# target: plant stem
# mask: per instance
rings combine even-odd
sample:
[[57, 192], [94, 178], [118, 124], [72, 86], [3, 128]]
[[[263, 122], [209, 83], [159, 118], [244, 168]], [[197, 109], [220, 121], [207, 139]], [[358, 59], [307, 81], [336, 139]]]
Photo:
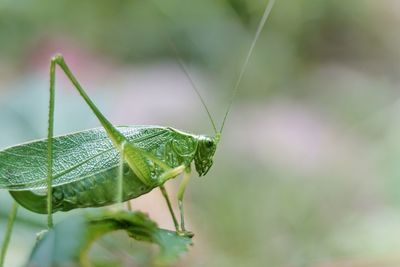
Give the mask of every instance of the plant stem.
[[11, 212], [9, 216], [6, 232], [6, 234], [2, 245], [0, 257], [0, 267], [3, 267], [6, 254], [7, 250], [10, 240], [13, 227], [14, 223], [17, 213], [18, 204], [14, 201]]

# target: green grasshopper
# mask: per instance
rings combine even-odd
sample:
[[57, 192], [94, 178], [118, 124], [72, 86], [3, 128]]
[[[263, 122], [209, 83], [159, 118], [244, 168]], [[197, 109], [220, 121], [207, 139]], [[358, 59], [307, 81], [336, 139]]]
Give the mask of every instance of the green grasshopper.
[[[34, 212], [48, 215], [48, 228], [53, 226], [52, 212], [67, 211], [78, 208], [98, 207], [126, 201], [140, 196], [158, 187], [165, 199], [177, 232], [182, 235], [192, 237], [192, 233], [186, 230], [184, 219], [183, 196], [191, 174], [193, 164], [199, 176], [205, 176], [213, 164], [213, 159], [230, 109], [255, 45], [274, 3], [270, 0], [266, 8], [234, 88], [231, 100], [226, 111], [220, 130], [218, 131], [204, 101], [188, 75], [193, 87], [206, 110], [215, 132], [215, 136], [190, 134], [170, 127], [154, 126], [135, 126], [115, 127], [101, 112], [89, 97], [68, 66], [61, 54], [51, 58], [50, 73], [49, 126], [47, 139], [29, 142], [8, 148], [0, 152], [0, 188], [7, 189], [15, 200], [22, 206]], [[57, 65], [62, 70], [101, 123], [102, 127], [61, 136], [53, 137], [55, 101], [55, 73]], [[180, 213], [180, 224], [176, 218], [164, 184], [182, 173], [183, 177], [177, 193], [178, 204]], [[184, 71], [188, 74], [181, 61]]]

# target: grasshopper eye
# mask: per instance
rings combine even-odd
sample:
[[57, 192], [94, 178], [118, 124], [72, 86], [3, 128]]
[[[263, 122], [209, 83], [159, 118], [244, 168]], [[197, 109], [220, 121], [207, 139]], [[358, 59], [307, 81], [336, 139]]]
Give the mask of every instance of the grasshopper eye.
[[205, 144], [207, 148], [211, 148], [213, 145], [213, 141], [209, 140], [207, 140]]

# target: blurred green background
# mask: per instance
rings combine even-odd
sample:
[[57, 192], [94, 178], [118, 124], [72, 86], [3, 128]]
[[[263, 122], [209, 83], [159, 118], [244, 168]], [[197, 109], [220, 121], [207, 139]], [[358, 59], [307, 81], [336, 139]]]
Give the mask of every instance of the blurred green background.
[[[188, 226], [195, 233], [194, 246], [175, 266], [400, 266], [400, 48], [400, 3], [395, 0], [372, 1], [368, 0], [339, 1], [331, 0], [278, 0], [257, 44], [228, 121], [211, 170], [205, 178], [193, 177], [186, 195]], [[268, 0], [213, 0], [93, 1], [59, 0], [17, 1], [5, 0], [0, 2], [0, 148], [46, 136], [49, 58], [57, 52], [62, 52], [75, 74], [101, 109], [112, 122], [120, 125], [155, 124], [173, 127], [195, 133], [213, 133], [206, 115], [176, 59], [167, 41], [170, 37], [186, 63], [214, 116], [220, 125], [234, 83]], [[57, 84], [56, 133], [62, 134], [100, 125], [60, 71]], [[101, 266], [147, 266], [148, 247], [129, 240], [125, 235], [116, 234], [102, 239], [93, 249], [91, 256]], [[46, 217], [20, 209], [18, 219], [5, 266], [23, 266], [35, 241], [35, 234], [45, 227]], [[172, 228], [166, 207], [157, 189], [150, 194], [132, 202], [134, 208], [147, 212], [163, 227]], [[7, 217], [12, 201], [6, 191], [0, 193], [0, 238], [3, 237]], [[85, 210], [56, 214], [56, 221]], [[174, 193], [178, 181], [173, 181], [167, 186]]]

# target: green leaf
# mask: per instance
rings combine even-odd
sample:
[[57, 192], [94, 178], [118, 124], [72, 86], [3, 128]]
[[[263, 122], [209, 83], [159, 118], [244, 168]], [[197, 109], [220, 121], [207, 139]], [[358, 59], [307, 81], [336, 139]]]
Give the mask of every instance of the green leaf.
[[140, 241], [145, 241], [159, 245], [159, 252], [154, 260], [154, 262], [160, 265], [168, 264], [177, 259], [183, 253], [187, 250], [188, 245], [192, 244], [191, 238], [179, 235], [175, 232], [158, 228], [156, 223], [150, 219], [146, 214], [139, 212], [118, 211], [118, 212], [105, 211], [98, 213], [92, 213], [82, 216], [74, 216], [56, 225], [53, 229], [46, 232], [40, 237], [33, 250], [27, 266], [31, 267], [74, 266], [90, 266], [87, 257], [88, 252], [93, 242], [100, 237], [110, 232], [118, 230], [124, 230], [130, 237]]

